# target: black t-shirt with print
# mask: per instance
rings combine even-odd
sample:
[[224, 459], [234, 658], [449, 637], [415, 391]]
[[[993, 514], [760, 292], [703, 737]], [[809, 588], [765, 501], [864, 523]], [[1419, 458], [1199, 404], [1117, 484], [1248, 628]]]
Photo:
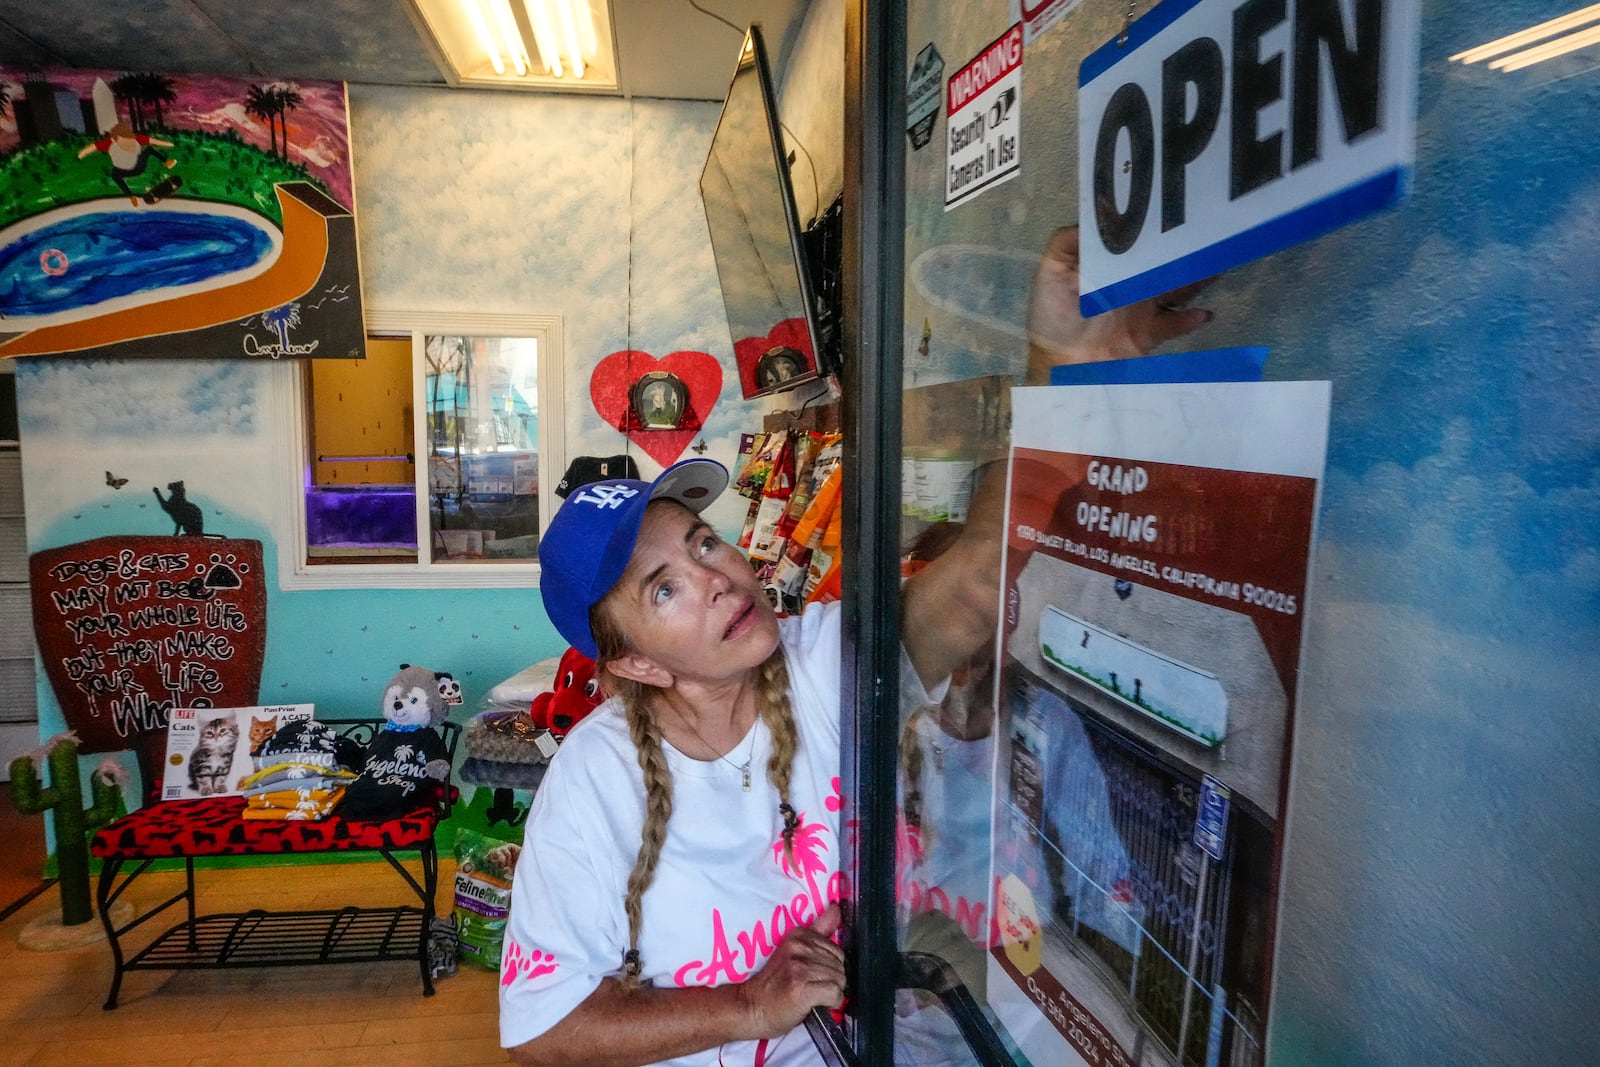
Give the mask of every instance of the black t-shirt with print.
[[427, 766], [434, 761], [448, 761], [448, 751], [437, 731], [427, 727], [404, 731], [390, 727], [378, 733], [368, 747], [360, 775], [347, 788], [337, 810], [339, 815], [349, 818], [380, 820], [404, 814], [428, 803], [436, 797], [442, 782], [427, 775]]

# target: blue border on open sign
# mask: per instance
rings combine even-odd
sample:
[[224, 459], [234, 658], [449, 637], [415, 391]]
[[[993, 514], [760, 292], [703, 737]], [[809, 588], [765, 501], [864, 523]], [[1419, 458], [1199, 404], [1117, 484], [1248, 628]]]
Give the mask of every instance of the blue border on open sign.
[[1203, 0], [1165, 0], [1128, 26], [1126, 43], [1120, 43], [1116, 37], [1085, 58], [1080, 65], [1078, 84], [1080, 88], [1118, 63], [1198, 5]]
[[1086, 318], [1170, 291], [1335, 230], [1348, 223], [1396, 203], [1402, 197], [1410, 179], [1410, 167], [1396, 166], [1364, 181], [1165, 264], [1080, 295], [1080, 314]]

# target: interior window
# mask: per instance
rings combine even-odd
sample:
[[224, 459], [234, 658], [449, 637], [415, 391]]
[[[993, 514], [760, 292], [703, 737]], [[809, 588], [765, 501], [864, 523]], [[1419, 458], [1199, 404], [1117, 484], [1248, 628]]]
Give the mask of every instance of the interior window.
[[369, 336], [364, 360], [323, 359], [308, 362], [309, 396], [307, 400], [310, 452], [305, 490], [306, 554], [310, 564], [415, 563], [418, 557], [416, 506], [416, 467], [413, 449], [412, 345], [410, 336]]
[[434, 560], [534, 560], [539, 528], [538, 339], [429, 334], [423, 339], [427, 454], [428, 528]]
[[557, 501], [541, 491], [541, 470], [558, 478], [565, 465], [561, 453], [560, 320], [549, 317], [490, 318], [466, 315], [402, 316], [369, 312], [366, 357], [355, 360], [307, 360], [285, 370], [291, 410], [284, 453], [302, 459], [292, 480], [295, 550], [279, 554], [284, 588], [535, 584], [538, 534]]

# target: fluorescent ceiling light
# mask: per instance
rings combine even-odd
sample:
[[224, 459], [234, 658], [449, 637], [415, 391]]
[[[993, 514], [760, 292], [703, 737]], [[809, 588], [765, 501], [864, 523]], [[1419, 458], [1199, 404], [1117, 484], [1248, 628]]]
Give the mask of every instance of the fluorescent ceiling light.
[[496, 74], [503, 74], [505, 69], [483, 13], [477, 0], [461, 0], [462, 10], [474, 32], [474, 36], [479, 46], [488, 57]]
[[553, 0], [559, 9], [564, 41], [567, 45], [566, 54], [573, 68], [574, 76], [581, 79], [584, 74], [584, 59], [577, 29], [576, 17], [574, 11], [575, 2], [582, 3], [586, 14], [588, 5], [584, 0]]
[[615, 94], [620, 91], [609, 0], [406, 0], [415, 24], [433, 46], [441, 71], [451, 85], [465, 87], [512, 88]]
[[1451, 62], [1474, 63], [1491, 58], [1490, 68], [1511, 72], [1600, 42], [1600, 27], [1588, 25], [1600, 21], [1600, 4], [1595, 4], [1451, 56]]
[[526, 75], [528, 71], [526, 56], [526, 49], [506, 0], [487, 0], [513, 63], [517, 76], [521, 77]]
[[1589, 46], [1600, 42], [1600, 27], [1592, 27], [1581, 32], [1568, 35], [1536, 47], [1491, 61], [1490, 67], [1509, 72]]

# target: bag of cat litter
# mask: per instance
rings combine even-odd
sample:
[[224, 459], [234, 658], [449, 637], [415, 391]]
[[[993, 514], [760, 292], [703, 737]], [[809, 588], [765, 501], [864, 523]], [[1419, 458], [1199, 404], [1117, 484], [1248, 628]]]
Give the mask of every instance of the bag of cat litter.
[[501, 841], [467, 830], [459, 830], [454, 845], [457, 865], [454, 912], [460, 961], [498, 972], [505, 928], [511, 900], [512, 876], [522, 848], [519, 844]]

